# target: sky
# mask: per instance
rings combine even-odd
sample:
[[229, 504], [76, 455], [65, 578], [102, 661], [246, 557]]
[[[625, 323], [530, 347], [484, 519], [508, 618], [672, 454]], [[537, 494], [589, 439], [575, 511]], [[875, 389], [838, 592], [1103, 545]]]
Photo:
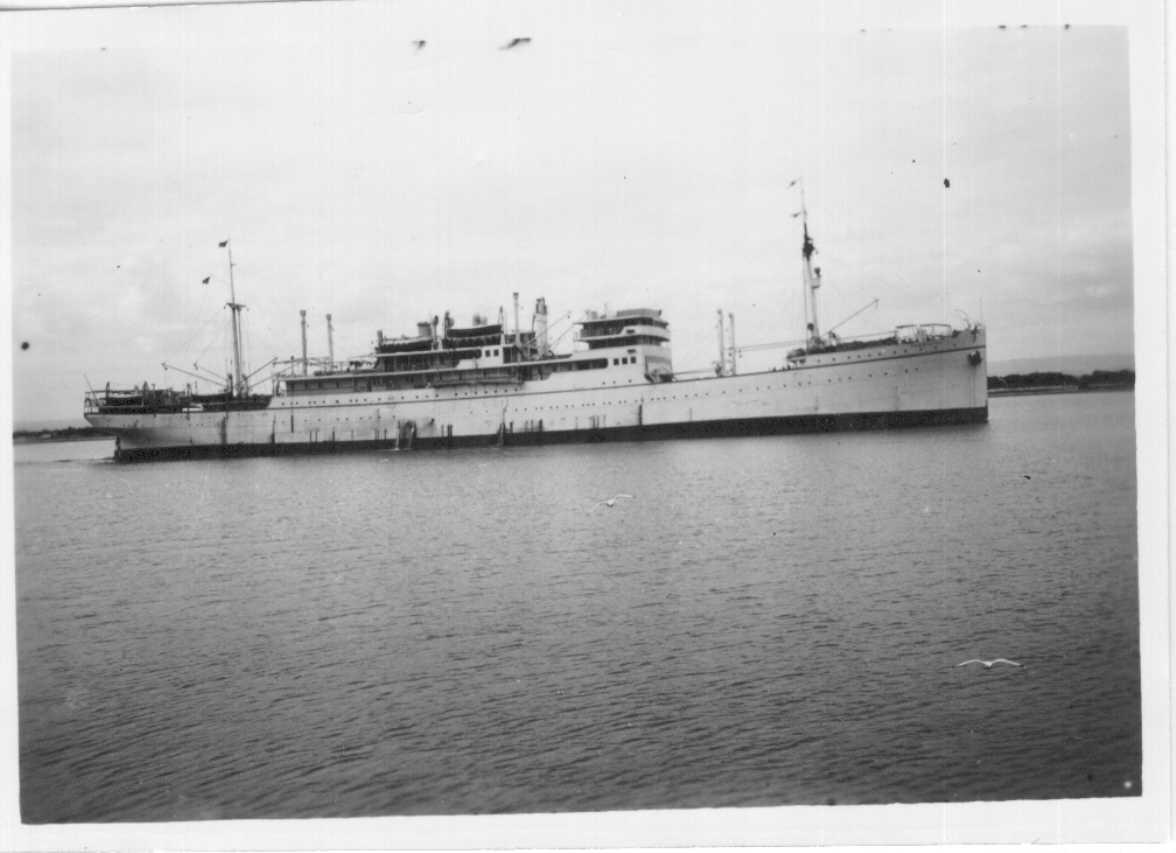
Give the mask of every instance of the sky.
[[[87, 384], [183, 386], [190, 378], [161, 364], [227, 373], [229, 280], [223, 240], [230, 238], [249, 369], [300, 353], [299, 309], [307, 309], [311, 355], [327, 354], [325, 314], [332, 313], [337, 358], [368, 353], [377, 335], [411, 333], [418, 321], [450, 310], [459, 323], [507, 308], [518, 291], [526, 329], [536, 297], [547, 297], [556, 338], [588, 309], [657, 306], [670, 323], [676, 369], [706, 369], [717, 357], [716, 309], [733, 313], [739, 345], [800, 339], [804, 328], [800, 265], [800, 186], [824, 277], [819, 313], [825, 329], [879, 299], [837, 331], [846, 336], [885, 330], [899, 323], [982, 320], [989, 329], [989, 361], [1098, 356], [1112, 369], [1134, 350], [1132, 173], [1152, 166], [1133, 162], [1129, 30], [1082, 4], [1021, 4], [1010, 15], [948, 13], [960, 6], [896, 2], [882, 14], [866, 4], [552, 2], [372, 3], [342, 2], [28, 12], [5, 22], [16, 35], [7, 81], [10, 108], [13, 419], [17, 424], [77, 418]], [[773, 350], [744, 358], [740, 369], [767, 368], [784, 354]]]

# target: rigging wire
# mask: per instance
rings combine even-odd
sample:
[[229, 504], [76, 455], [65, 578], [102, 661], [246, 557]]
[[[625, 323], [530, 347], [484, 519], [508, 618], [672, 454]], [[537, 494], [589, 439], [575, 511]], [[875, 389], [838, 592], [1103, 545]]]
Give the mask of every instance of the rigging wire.
[[[196, 329], [176, 352], [185, 352], [193, 345], [197, 338], [208, 333], [215, 323], [220, 328], [219, 316], [221, 312], [222, 308], [218, 308], [211, 314], [210, 314], [203, 324]], [[213, 341], [208, 341], [201, 352], [197, 357], [197, 360], [205, 354], [209, 348], [213, 345]]]
[[571, 318], [573, 312], [567, 311], [550, 323], [548, 332], [549, 340], [548, 348], [554, 351], [555, 348], [565, 336], [575, 328], [575, 324], [570, 325], [555, 337], [551, 339], [551, 334], [555, 331], [555, 327], [559, 324]]

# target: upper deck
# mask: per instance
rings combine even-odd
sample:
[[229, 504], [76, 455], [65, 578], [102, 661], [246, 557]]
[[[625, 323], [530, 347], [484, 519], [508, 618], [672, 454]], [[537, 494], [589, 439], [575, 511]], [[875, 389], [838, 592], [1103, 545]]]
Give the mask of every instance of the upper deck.
[[929, 348], [950, 348], [957, 343], [960, 348], [985, 347], [985, 330], [978, 322], [961, 329], [942, 323], [925, 323], [897, 325], [893, 332], [843, 338], [830, 333], [815, 341], [810, 341], [808, 345], [791, 350], [786, 357], [787, 365], [836, 363], [839, 357], [855, 354], [860, 358], [864, 350], [894, 348], [895, 354], [907, 354]]
[[639, 345], [660, 346], [670, 341], [669, 324], [661, 318], [661, 310], [646, 308], [634, 308], [602, 313], [590, 312], [579, 323], [576, 341], [584, 343], [591, 349], [620, 346], [634, 346]]
[[668, 324], [656, 308], [623, 309], [612, 313], [590, 312], [576, 324], [578, 328], [573, 340], [586, 346], [569, 353], [555, 354], [549, 345], [544, 301], [539, 299], [531, 330], [508, 330], [503, 322], [489, 323], [477, 315], [469, 327], [457, 327], [449, 314], [418, 323], [417, 335], [391, 338], [378, 331], [375, 352], [363, 363], [354, 362], [344, 371], [332, 366], [312, 372], [293, 370], [279, 377], [287, 394], [301, 395], [336, 390], [355, 391], [477, 385], [506, 385], [548, 379], [560, 373], [614, 369], [631, 371], [638, 381], [665, 381], [672, 377]]

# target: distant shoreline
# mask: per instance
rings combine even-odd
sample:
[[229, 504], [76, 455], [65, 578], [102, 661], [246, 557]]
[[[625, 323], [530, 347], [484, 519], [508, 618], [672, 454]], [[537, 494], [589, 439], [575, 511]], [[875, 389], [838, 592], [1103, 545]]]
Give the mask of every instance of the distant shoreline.
[[113, 437], [97, 431], [90, 427], [69, 427], [61, 429], [39, 430], [13, 430], [13, 444], [28, 444], [85, 440], [89, 441], [110, 439]]
[[1134, 390], [1135, 374], [1133, 370], [1096, 370], [1090, 373], [1078, 376], [1058, 371], [1039, 371], [1022, 374], [1018, 373], [988, 377], [987, 388], [990, 397], [998, 396], [1034, 394], [1070, 393], [1092, 391], [1111, 391]]
[[1110, 391], [1134, 391], [1134, 385], [1116, 385], [1112, 386], [1085, 387], [1073, 386], [1049, 386], [1018, 388], [989, 388], [988, 397], [1020, 396], [1026, 395], [1088, 393]]

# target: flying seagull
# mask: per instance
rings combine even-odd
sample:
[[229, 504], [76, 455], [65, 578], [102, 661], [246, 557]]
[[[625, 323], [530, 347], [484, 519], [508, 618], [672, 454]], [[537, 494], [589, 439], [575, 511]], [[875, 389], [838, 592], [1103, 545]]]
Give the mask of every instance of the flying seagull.
[[988, 661], [977, 659], [973, 659], [957, 664], [956, 667], [965, 666], [971, 664], [982, 664], [987, 669], [991, 669], [996, 663], [1003, 663], [1022, 668], [1023, 664], [1003, 658], [998, 658], [993, 660]]
[[422, 49], [427, 45], [427, 41], [423, 39], [419, 39], [412, 42], [418, 51]]
[[629, 494], [619, 493], [612, 497], [598, 502], [593, 506], [593, 510], [602, 505], [606, 506], [611, 508], [615, 506], [617, 500], [622, 498], [631, 499], [635, 497]]
[[506, 50], [531, 43], [531, 37], [516, 37], [500, 48]]

